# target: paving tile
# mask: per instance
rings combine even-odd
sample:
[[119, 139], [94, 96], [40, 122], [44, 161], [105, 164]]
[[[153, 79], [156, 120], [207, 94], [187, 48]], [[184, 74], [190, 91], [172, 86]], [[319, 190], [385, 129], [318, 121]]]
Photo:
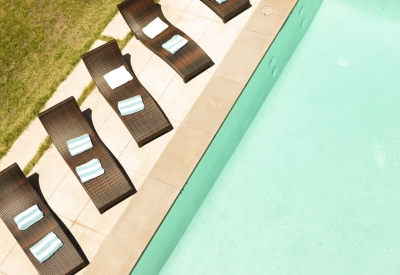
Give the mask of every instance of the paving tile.
[[8, 159], [5, 159], [4, 163], [8, 162], [8, 165], [4, 164], [6, 167], [10, 165], [16, 161], [22, 170], [26, 166], [36, 153], [40, 145], [44, 140], [43, 136], [38, 135], [38, 134], [30, 129], [28, 129], [22, 133], [22, 134], [16, 141], [12, 146], [10, 150], [7, 155], [8, 155]]
[[102, 235], [107, 236], [111, 231], [114, 226], [122, 214], [125, 210], [132, 198], [131, 196], [130, 198], [126, 199], [113, 207], [106, 212], [102, 214], [100, 214], [92, 201], [89, 201], [88, 203], [80, 214], [76, 221], [79, 224], [95, 231], [102, 234]]
[[268, 0], [265, 5], [272, 6], [276, 12], [287, 15], [290, 14], [291, 11], [298, 1], [299, 0], [284, 0], [286, 1], [278, 0]]
[[[11, 156], [10, 152], [8, 152], [0, 161], [0, 172], [11, 165], [16, 162], [18, 163], [18, 159], [14, 156]], [[23, 168], [24, 167], [20, 168], [23, 169]]]
[[[172, 8], [183, 11], [185, 11], [187, 7], [188, 7], [192, 0], [162, 0], [158, 3], [162, 6], [164, 6]], [[194, 0], [196, 1], [198, 0]]]
[[78, 98], [80, 94], [83, 90], [89, 84], [92, 79], [92, 78], [84, 63], [82, 59], [81, 59], [77, 65], [71, 73], [66, 80], [66, 82], [70, 82], [73, 83], [81, 89], [80, 93], [77, 92], [73, 94], [71, 94]]
[[154, 53], [145, 46], [138, 40], [134, 37], [127, 43], [128, 44], [124, 47], [130, 47], [143, 51], [153, 54]]
[[128, 34], [130, 30], [129, 26], [127, 25], [120, 12], [118, 12], [114, 18], [112, 20], [106, 27], [101, 34], [107, 36], [108, 36], [121, 40], [125, 38]]
[[131, 134], [118, 116], [115, 112], [111, 112], [111, 113], [98, 132], [98, 134], [103, 142], [116, 158], [118, 158], [126, 147], [132, 138]]
[[6, 274], [11, 275], [34, 275], [38, 274], [36, 269], [33, 265], [20, 246], [18, 244], [16, 245], [15, 245], [11, 252], [0, 266], [0, 271]]
[[231, 79], [215, 75], [211, 79], [207, 86], [204, 90], [201, 97], [196, 102], [185, 119], [184, 123], [215, 135], [218, 130], [245, 86], [243, 83], [236, 82]]
[[[243, 28], [256, 10], [261, 0], [251, 0], [250, 2], [252, 6], [251, 7], [240, 14], [233, 18], [229, 21], [226, 23], [229, 25], [241, 28]], [[222, 21], [218, 16], [217, 18], [222, 22]]]
[[48, 202], [54, 212], [67, 218], [71, 220], [71, 221], [75, 221], [86, 205], [90, 199], [78, 180], [73, 173], [69, 171], [64, 179], [51, 196]]
[[84, 252], [89, 261], [91, 261], [92, 260], [104, 241], [105, 240], [105, 236], [101, 234], [76, 223], [74, 223], [70, 229], [71, 232], [78, 243]]
[[70, 229], [72, 227], [73, 223], [73, 221], [69, 220], [71, 219], [65, 218], [65, 217], [61, 215], [57, 215], [68, 229]]
[[15, 239], [7, 227], [1, 219], [0, 220], [0, 264], [2, 263], [13, 248], [17, 243]]
[[[173, 130], [158, 138], [140, 148], [139, 148], [134, 140], [131, 140], [126, 148], [119, 158], [120, 164], [130, 170], [145, 176], [147, 175], [168, 143], [179, 127], [180, 123], [171, 119], [170, 121], [174, 128]], [[133, 182], [135, 186], [136, 187], [135, 183]]]
[[149, 177], [166, 184], [179, 190], [183, 187], [195, 167], [211, 141], [213, 137], [213, 135], [186, 125], [182, 124], [179, 128], [167, 147], [163, 152], [152, 169], [148, 176]]
[[80, 107], [82, 111], [85, 111], [89, 109], [92, 111], [91, 115], [93, 124], [96, 130], [97, 131], [98, 131], [113, 111], [111, 107], [102, 95], [96, 87], [86, 99]]
[[150, 59], [152, 55], [151, 53], [144, 51], [131, 47], [125, 47], [123, 51], [122, 52], [123, 55], [129, 54], [130, 56], [130, 60], [132, 68], [136, 76], [141, 72]]
[[247, 30], [251, 31], [268, 36], [274, 37], [278, 34], [288, 15], [279, 14], [281, 13], [274, 12], [268, 16], [261, 14], [260, 9], [268, 4], [269, 0], [262, 0], [255, 11], [254, 11], [253, 15], [247, 23], [244, 28]]
[[70, 170], [68, 166], [53, 144], [48, 150], [47, 150], [39, 161], [32, 170], [30, 174], [38, 173], [39, 177], [39, 186], [42, 193], [47, 201], [53, 193], [57, 188]]
[[28, 128], [30, 130], [35, 133], [40, 137], [44, 139], [44, 138], [48, 136], [46, 131], [45, 129], [38, 118], [37, 116], [30, 124]]
[[213, 73], [215, 72], [221, 62], [233, 43], [236, 39], [240, 32], [239, 28], [225, 24], [219, 22], [213, 21], [203, 35], [198, 44], [211, 58], [214, 61], [215, 65], [207, 70], [208, 72]]
[[229, 51], [224, 61], [217, 70], [216, 74], [222, 75], [246, 84], [272, 42], [273, 38], [245, 30], [243, 30], [239, 36], [235, 43]]
[[181, 30], [194, 40], [196, 42], [200, 41], [199, 40], [207, 29], [210, 24], [211, 24], [212, 20], [188, 13], [184, 12], [182, 15], [179, 19], [175, 25], [175, 26]]
[[145, 177], [144, 175], [137, 173], [128, 169], [124, 167], [125, 170], [132, 182], [136, 190], [139, 191], [144, 181]]
[[101, 46], [102, 45], [106, 43], [105, 41], [101, 40], [95, 40], [95, 41], [91, 47], [90, 47], [89, 51]]
[[[76, 100], [82, 92], [84, 90], [79, 88], [81, 87], [77, 85], [71, 81], [65, 81], [60, 84], [60, 85], [57, 89], [57, 90], [47, 102], [45, 106], [42, 110], [42, 111], [47, 109], [53, 106], [71, 96], [74, 96]], [[89, 81], [88, 85], [91, 82]]]
[[218, 17], [209, 7], [200, 1], [199, 0], [195, 1], [197, 0], [191, 2], [185, 11], [187, 13], [193, 14], [204, 18], [211, 19]]
[[85, 274], [85, 272], [87, 268], [88, 267], [86, 267], [82, 269], [77, 273], [74, 275], [81, 275]]
[[110, 237], [114, 238], [133, 248], [141, 251], [145, 248], [173, 203], [179, 191], [169, 186], [151, 179], [147, 178], [142, 185], [140, 192], [134, 195], [131, 202], [112, 231]]
[[161, 58], [156, 55], [152, 55], [152, 56], [138, 77], [139, 80], [142, 84], [148, 91], [152, 95], [155, 100], [158, 100], [168, 86], [171, 81], [176, 74], [174, 70], [165, 62]]
[[167, 20], [172, 24], [175, 25], [178, 20], [182, 14], [183, 12], [180, 10], [179, 10], [165, 6], [161, 6], [162, 11]]
[[174, 78], [166, 90], [158, 101], [161, 107], [167, 115], [168, 117], [177, 121], [182, 122], [185, 117], [213, 75], [207, 70], [193, 79], [188, 83], [184, 84], [182, 80], [177, 74]]
[[98, 275], [121, 274], [129, 274], [135, 264], [139, 258], [141, 253], [137, 250], [126, 245], [112, 238], [107, 238], [102, 246], [99, 250], [92, 262], [87, 268], [85, 275]]

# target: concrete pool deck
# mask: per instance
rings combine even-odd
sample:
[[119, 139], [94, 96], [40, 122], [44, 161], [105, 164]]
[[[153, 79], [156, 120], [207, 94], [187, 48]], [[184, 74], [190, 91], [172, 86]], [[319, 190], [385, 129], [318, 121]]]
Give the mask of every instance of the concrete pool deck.
[[[81, 106], [81, 110], [91, 109], [93, 122], [99, 136], [125, 169], [138, 191], [135, 195], [117, 205], [102, 215], [98, 213], [93, 204], [54, 146], [45, 153], [31, 173], [38, 173], [41, 190], [48, 203], [71, 231], [91, 263], [78, 274], [128, 274], [141, 255], [194, 169], [249, 79], [293, 8], [297, 1], [259, 0], [251, 1], [252, 7], [226, 24], [201, 2], [197, 0], [162, 0], [160, 4], [165, 15], [173, 24], [193, 38], [216, 64], [186, 84], [171, 68], [134, 38], [127, 44], [121, 53], [130, 55], [133, 69], [139, 80], [158, 102], [174, 126], [174, 130], [139, 149], [128, 131], [96, 88]], [[35, 269], [2, 221], [0, 221], [0, 275], [37, 274]], [[0, 170], [15, 162], [24, 167], [34, 155], [39, 145], [47, 135], [40, 122], [36, 118], [0, 163]], [[72, 95], [78, 98], [83, 89], [90, 83], [91, 79], [82, 60], [45, 106], [47, 108]], [[121, 39], [128, 30], [118, 14], [102, 34]], [[260, 9], [265, 6], [272, 6], [275, 12], [267, 16], [261, 14]], [[96, 41], [93, 48], [106, 42]]]

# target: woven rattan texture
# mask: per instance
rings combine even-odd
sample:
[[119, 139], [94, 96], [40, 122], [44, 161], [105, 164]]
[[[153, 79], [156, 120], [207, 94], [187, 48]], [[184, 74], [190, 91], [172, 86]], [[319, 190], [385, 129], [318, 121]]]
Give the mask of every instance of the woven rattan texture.
[[[2, 219], [23, 250], [40, 274], [52, 275], [59, 274], [73, 274], [87, 265], [84, 259], [78, 252], [53, 215], [48, 206], [39, 195], [25, 176], [18, 165], [15, 163], [0, 173], [0, 215]], [[28, 249], [47, 235], [52, 230], [62, 242], [63, 246], [44, 263], [40, 263]], [[16, 216], [33, 205], [37, 205], [44, 214], [43, 218], [25, 230], [19, 230], [14, 220]]]
[[229, 0], [220, 4], [215, 0], [200, 0], [205, 4], [217, 14], [223, 21], [225, 23], [245, 10], [251, 7], [249, 0]]
[[[101, 213], [117, 203], [135, 193], [135, 189], [131, 184], [126, 175], [100, 139], [95, 131], [89, 124], [83, 115], [74, 97], [70, 97], [65, 100], [46, 110], [39, 114], [39, 118], [56, 147], [79, 181], [80, 179], [76, 172], [75, 168], [95, 158], [99, 159], [105, 171], [103, 174], [83, 184], [82, 185], [95, 205]], [[89, 134], [93, 145], [91, 149], [72, 157], [67, 146], [67, 141], [80, 136], [84, 134]]]
[[[127, 0], [117, 5], [123, 17], [135, 35], [135, 37], [139, 40], [148, 48], [170, 65], [183, 79], [185, 83], [208, 68], [214, 65], [214, 63], [208, 55], [188, 36], [183, 32], [174, 26], [166, 19], [161, 10], [161, 6], [153, 2], [153, 0]], [[142, 29], [157, 17], [158, 17], [168, 25], [168, 28], [154, 38], [151, 39], [145, 35]], [[178, 34], [188, 40], [187, 44], [177, 52], [173, 54], [161, 47], [166, 42], [176, 34]]]
[[[154, 99], [138, 80], [128, 63], [124, 59], [116, 41], [113, 40], [83, 55], [82, 58], [88, 70], [95, 82], [99, 90], [126, 126], [139, 146], [140, 147], [152, 140], [172, 130], [173, 128], [167, 117]], [[124, 65], [134, 79], [127, 83], [112, 90], [104, 79], [104, 75]], [[118, 102], [136, 95], [140, 95], [145, 105], [145, 109], [132, 115], [122, 116], [118, 108]]]

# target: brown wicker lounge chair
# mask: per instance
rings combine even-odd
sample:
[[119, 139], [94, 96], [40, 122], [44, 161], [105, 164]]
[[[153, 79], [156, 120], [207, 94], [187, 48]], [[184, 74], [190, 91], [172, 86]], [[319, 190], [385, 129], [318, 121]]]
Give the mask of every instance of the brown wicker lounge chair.
[[[138, 80], [128, 64], [123, 57], [116, 41], [113, 40], [83, 55], [82, 58], [85, 64], [96, 84], [99, 90], [129, 130], [139, 147], [172, 130], [173, 128], [171, 124], [158, 104]], [[134, 79], [113, 90], [104, 79], [104, 75], [120, 67], [124, 65]], [[132, 97], [140, 94], [145, 106], [145, 110], [123, 117], [118, 109], [118, 102]]]
[[227, 0], [227, 1], [220, 4], [215, 0], [200, 0], [205, 4], [217, 14], [223, 21], [225, 23], [227, 22], [245, 10], [251, 7], [249, 0]]
[[[0, 214], [1, 218], [13, 235], [23, 250], [37, 270], [41, 274], [53, 275], [58, 274], [74, 274], [89, 264], [82, 253], [76, 249], [74, 242], [66, 233], [47, 204], [25, 176], [18, 165], [15, 163], [0, 172]], [[50, 257], [47, 261], [40, 263], [34, 256], [29, 249], [46, 236], [49, 232], [54, 232], [58, 238], [62, 241], [63, 246]], [[25, 230], [19, 230], [14, 220], [15, 217], [26, 210], [33, 205], [37, 205], [44, 214], [44, 217]]]
[[[76, 167], [86, 163], [93, 159], [99, 159], [100, 162], [105, 172], [96, 178], [82, 184], [85, 190], [101, 214], [114, 205], [137, 192], [126, 174], [100, 139], [95, 131], [89, 124], [82, 113], [74, 97], [70, 97], [65, 100], [42, 112], [38, 116], [43, 125], [56, 147], [79, 181], [81, 181], [76, 171]], [[93, 147], [91, 149], [72, 157], [67, 146], [67, 141], [85, 134], [89, 134]]]
[[[169, 22], [162, 13], [160, 5], [155, 4], [153, 0], [127, 0], [117, 5], [117, 6], [125, 20], [137, 39], [141, 41], [144, 45], [156, 54], [171, 66], [183, 79], [185, 83], [208, 68], [214, 65], [214, 63], [206, 53], [188, 36]], [[142, 29], [158, 17], [168, 25], [169, 27], [152, 39], [145, 35]], [[162, 44], [166, 42], [177, 34], [185, 38], [189, 42], [175, 54], [172, 54], [163, 48]]]

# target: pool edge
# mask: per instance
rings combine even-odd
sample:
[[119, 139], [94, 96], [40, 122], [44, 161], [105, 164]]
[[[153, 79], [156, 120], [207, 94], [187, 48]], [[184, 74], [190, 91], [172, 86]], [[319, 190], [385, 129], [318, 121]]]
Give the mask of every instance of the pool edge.
[[[219, 124], [212, 121], [208, 124], [202, 121], [201, 115], [205, 110], [203, 101], [210, 101], [211, 94], [207, 93], [207, 89], [202, 93], [182, 124], [182, 130], [177, 132], [173, 139], [182, 141], [187, 136], [192, 139], [196, 137], [196, 130], [205, 132], [206, 136], [200, 139], [202, 144], [197, 149], [197, 160], [187, 176], [188, 180], [180, 176], [180, 183], [172, 183], [179, 190], [182, 183], [180, 194], [167, 212], [163, 220], [133, 268], [131, 274], [135, 275], [144, 274], [158, 274], [181, 237], [206, 196], [257, 113], [263, 102], [268, 95], [276, 80], [300, 41], [318, 10], [323, 0], [314, 1], [308, 0], [298, 0], [287, 13], [284, 21], [269, 45], [258, 63], [253, 70], [245, 83], [239, 79], [230, 79], [230, 75], [225, 73], [230, 69], [224, 71], [224, 64], [229, 63], [241, 48], [235, 48], [235, 44], [240, 43], [240, 34], [215, 74], [216, 82], [225, 78], [236, 84], [233, 88], [237, 94], [236, 98], [229, 98], [231, 106], [225, 107], [226, 114], [218, 114], [216, 120], [222, 120]], [[161, 182], [172, 180], [162, 178], [163, 169], [156, 165], [148, 176]], [[265, 2], [272, 3], [276, 1], [261, 1], [242, 32], [253, 32], [246, 28], [254, 17], [259, 17], [258, 10]], [[226, 137], [236, 137], [229, 143], [225, 142]], [[166, 158], [168, 158], [168, 147], [175, 142], [172, 139], [166, 150]], [[212, 87], [212, 79], [208, 85]], [[189, 142], [193, 147], [195, 142]]]

